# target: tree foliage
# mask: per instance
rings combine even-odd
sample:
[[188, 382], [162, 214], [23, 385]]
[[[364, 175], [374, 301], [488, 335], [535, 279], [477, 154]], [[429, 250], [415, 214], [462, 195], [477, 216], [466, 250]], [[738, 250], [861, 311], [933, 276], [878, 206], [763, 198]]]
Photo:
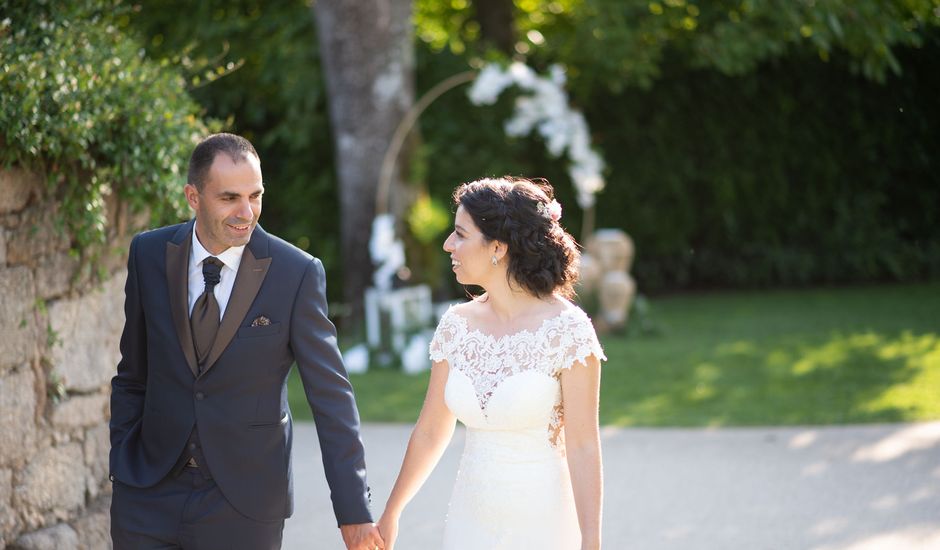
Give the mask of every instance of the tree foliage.
[[146, 207], [157, 222], [177, 219], [186, 211], [180, 190], [187, 154], [199, 136], [207, 131], [198, 105], [188, 96], [183, 79], [169, 63], [149, 60], [140, 54], [140, 44], [119, 29], [116, 22], [128, 14], [128, 7], [116, 1], [81, 0], [70, 2], [4, 2], [0, 24], [0, 133], [0, 163], [26, 165], [44, 173], [62, 204], [65, 218], [80, 248], [104, 239], [106, 226], [105, 198], [114, 191], [136, 208]]
[[[140, 0], [137, 9], [126, 22], [128, 30], [142, 36], [147, 58], [185, 66], [192, 93], [209, 115], [226, 121], [228, 129], [249, 138], [258, 149], [267, 188], [262, 224], [279, 235], [323, 259], [330, 281], [341, 281], [339, 254], [339, 214], [324, 85], [313, 18], [307, 1], [215, 0], [192, 2], [184, 0]], [[331, 297], [341, 285], [330, 286]]]
[[[572, 100], [585, 113], [610, 168], [607, 190], [599, 198], [598, 225], [624, 227], [637, 241], [636, 271], [643, 289], [715, 285], [764, 285], [899, 279], [938, 276], [937, 167], [930, 145], [939, 142], [940, 115], [934, 99], [940, 92], [932, 61], [938, 54], [939, 0], [654, 0], [515, 0], [516, 54], [541, 71], [552, 62], [567, 66]], [[307, 2], [142, 0], [117, 15], [117, 29], [142, 36], [146, 63], [187, 67], [187, 85], [209, 115], [226, 120], [230, 129], [248, 136], [260, 147], [266, 179], [265, 226], [323, 258], [329, 270], [331, 297], [339, 297], [339, 214], [325, 97], [314, 25]], [[546, 177], [555, 184], [564, 205], [575, 204], [561, 162], [548, 157], [537, 139], [506, 140], [502, 125], [513, 108], [511, 93], [489, 108], [476, 108], [458, 91], [445, 94], [421, 117], [422, 163], [433, 199], [446, 202], [455, 184], [485, 175], [510, 173]], [[415, 0], [418, 93], [471, 66], [506, 56], [483, 42], [473, 0]], [[566, 207], [564, 223], [579, 228], [579, 210]]]
[[[691, 68], [713, 68], [727, 75], [742, 75], [773, 59], [810, 52], [825, 61], [837, 53], [848, 53], [852, 69], [873, 80], [884, 81], [887, 74], [900, 74], [902, 69], [896, 54], [898, 48], [920, 47], [929, 28], [940, 26], [940, 0], [674, 0], [516, 0], [517, 25], [527, 39], [517, 45], [518, 54], [532, 54], [535, 59], [565, 62], [580, 85], [593, 89], [602, 85], [616, 90], [635, 85], [647, 88], [660, 76], [669, 55], [679, 56]], [[453, 53], [481, 53], [472, 46], [478, 43], [480, 29], [474, 16], [477, 8], [470, 0], [452, 1], [416, 0], [419, 35], [436, 52], [448, 46]]]
[[[515, 49], [537, 67], [560, 61], [568, 68], [572, 98], [584, 111], [610, 168], [607, 188], [599, 198], [598, 225], [625, 228], [637, 242], [636, 274], [645, 290], [724, 285], [767, 285], [913, 279], [940, 275], [938, 219], [937, 163], [930, 151], [939, 140], [940, 116], [935, 100], [940, 86], [931, 62], [940, 52], [938, 26], [940, 6], [936, 1], [865, 0], [857, 2], [765, 1], [719, 2], [604, 0], [517, 0], [517, 24], [524, 39]], [[511, 107], [511, 97], [489, 109], [475, 109], [457, 93], [430, 110], [423, 121], [433, 190], [442, 197], [455, 182], [486, 174], [514, 173], [547, 177], [559, 187], [564, 204], [574, 204], [562, 167], [527, 140], [507, 140], [501, 129]], [[471, 2], [438, 3], [418, 0], [420, 17], [433, 20], [424, 34], [419, 74], [424, 88], [480, 58], [499, 54], [477, 47]], [[566, 226], [578, 228], [578, 211], [565, 209]]]

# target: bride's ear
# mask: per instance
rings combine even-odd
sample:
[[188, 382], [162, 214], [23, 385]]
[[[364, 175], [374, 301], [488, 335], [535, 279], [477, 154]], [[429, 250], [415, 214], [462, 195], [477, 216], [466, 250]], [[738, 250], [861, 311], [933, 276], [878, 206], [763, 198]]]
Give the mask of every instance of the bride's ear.
[[507, 244], [501, 241], [494, 241], [493, 257], [495, 257], [497, 261], [502, 261], [504, 257], [508, 254], [508, 248]]

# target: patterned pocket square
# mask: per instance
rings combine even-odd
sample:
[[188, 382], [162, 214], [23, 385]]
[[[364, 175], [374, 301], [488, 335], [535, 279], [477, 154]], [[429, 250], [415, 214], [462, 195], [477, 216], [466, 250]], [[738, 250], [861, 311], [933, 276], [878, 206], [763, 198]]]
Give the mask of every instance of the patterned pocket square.
[[250, 327], [267, 326], [271, 324], [270, 319], [263, 315], [261, 315], [254, 319], [251, 324]]

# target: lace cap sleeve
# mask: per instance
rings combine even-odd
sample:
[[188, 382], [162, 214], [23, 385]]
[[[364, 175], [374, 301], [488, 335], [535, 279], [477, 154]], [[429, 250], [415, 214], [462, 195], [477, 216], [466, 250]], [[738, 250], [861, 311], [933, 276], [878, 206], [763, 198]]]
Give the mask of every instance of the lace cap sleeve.
[[587, 358], [593, 355], [601, 361], [607, 360], [590, 319], [582, 310], [576, 308], [570, 316], [566, 328], [565, 348], [560, 370], [570, 369], [577, 364], [585, 364]]
[[439, 322], [429, 346], [429, 354], [431, 361], [436, 362], [446, 360], [452, 356], [453, 349], [457, 333], [459, 319], [452, 311], [452, 305], [444, 314]]

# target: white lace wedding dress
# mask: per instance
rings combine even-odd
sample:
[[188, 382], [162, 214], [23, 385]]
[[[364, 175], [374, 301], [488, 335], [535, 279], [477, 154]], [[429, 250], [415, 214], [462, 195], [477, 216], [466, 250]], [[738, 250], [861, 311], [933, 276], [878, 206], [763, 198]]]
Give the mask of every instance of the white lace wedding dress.
[[444, 550], [577, 550], [580, 546], [580, 532], [565, 452], [560, 378], [562, 370], [581, 366], [590, 355], [606, 360], [590, 320], [582, 310], [570, 304], [560, 315], [545, 320], [539, 327], [497, 337], [469, 325], [468, 320], [451, 307], [441, 319], [429, 349], [432, 361], [448, 361], [449, 373], [445, 389], [445, 404], [467, 428], [465, 445], [447, 516], [443, 545]]

